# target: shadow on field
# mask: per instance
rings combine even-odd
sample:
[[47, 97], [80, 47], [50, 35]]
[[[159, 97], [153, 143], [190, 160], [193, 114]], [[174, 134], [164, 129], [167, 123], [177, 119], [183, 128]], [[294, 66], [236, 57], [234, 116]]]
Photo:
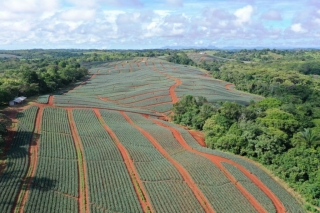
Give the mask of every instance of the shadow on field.
[[32, 184], [30, 188], [30, 190], [48, 191], [55, 189], [57, 182], [58, 181], [45, 177], [40, 177], [42, 178], [37, 177], [33, 177], [32, 180]]

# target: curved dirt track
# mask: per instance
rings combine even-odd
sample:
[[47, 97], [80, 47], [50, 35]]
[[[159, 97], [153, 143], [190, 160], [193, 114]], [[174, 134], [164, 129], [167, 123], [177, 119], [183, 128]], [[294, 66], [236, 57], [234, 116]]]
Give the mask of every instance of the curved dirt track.
[[179, 143], [186, 149], [194, 153], [202, 156], [205, 157], [210, 160], [223, 171], [226, 175], [235, 185], [243, 194], [257, 210], [259, 212], [266, 212], [266, 211], [256, 199], [239, 183], [235, 180], [231, 174], [222, 166], [221, 162], [226, 162], [231, 164], [235, 166], [242, 172], [256, 185], [270, 198], [273, 203], [275, 207], [277, 212], [286, 212], [285, 208], [279, 199], [255, 176], [248, 171], [244, 168], [236, 163], [228, 159], [227, 159], [217, 156], [205, 153], [195, 150], [188, 145], [184, 140], [182, 136], [179, 131], [169, 126], [164, 125], [164, 124], [159, 122], [159, 121], [153, 119], [152, 121], [157, 124], [157, 125], [162, 126], [170, 130]]
[[210, 206], [209, 202], [197, 186], [196, 184], [185, 169], [169, 155], [149, 133], [140, 127], [135, 124], [124, 112], [121, 112], [122, 116], [128, 121], [128, 123], [135, 127], [138, 130], [147, 138], [166, 159], [176, 168], [183, 178], [184, 180], [192, 191], [195, 196], [206, 213], [213, 212], [215, 212], [213, 208]]
[[[171, 86], [170, 86], [169, 90], [171, 98], [172, 98], [172, 102], [173, 104], [177, 103], [179, 99], [178, 98], [175, 92], [175, 88], [180, 85], [182, 84], [181, 80], [165, 73], [160, 72], [160, 71], [155, 68], [153, 68], [154, 71], [159, 73], [165, 76], [170, 79], [174, 80], [175, 82], [175, 84]], [[176, 68], [171, 68], [174, 69]]]

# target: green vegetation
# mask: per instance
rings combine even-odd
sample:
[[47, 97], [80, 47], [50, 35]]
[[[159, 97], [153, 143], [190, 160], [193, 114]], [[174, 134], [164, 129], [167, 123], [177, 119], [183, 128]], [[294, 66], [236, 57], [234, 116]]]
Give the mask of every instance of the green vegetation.
[[202, 96], [198, 97], [198, 101], [194, 96], [188, 95], [181, 98], [179, 102], [177, 102], [174, 106], [172, 110], [173, 114], [173, 120], [174, 122], [185, 126], [189, 126], [195, 129], [202, 129], [205, 122], [212, 115], [214, 111], [213, 107], [209, 104], [208, 104], [206, 99]]
[[20, 113], [18, 113], [17, 117], [20, 121], [18, 125], [17, 131], [11, 145], [11, 148], [7, 154], [6, 169], [0, 177], [1, 189], [0, 194], [0, 198], [2, 205], [0, 205], [0, 212], [6, 213], [10, 213], [14, 208], [15, 200], [17, 196], [20, 192], [22, 185], [22, 181], [26, 174], [28, 170], [28, 159], [29, 161], [28, 152], [29, 146], [33, 133], [35, 120], [38, 109], [38, 107], [33, 106]]
[[[320, 121], [320, 80], [311, 75], [304, 74], [318, 74], [318, 66], [316, 61], [319, 51], [306, 51], [245, 50], [237, 52], [216, 51], [215, 55], [232, 59], [237, 61], [224, 61], [218, 70], [212, 71], [212, 76], [235, 84], [237, 89], [268, 97], [259, 102], [251, 102], [249, 106], [240, 105], [230, 102], [219, 103], [221, 106], [212, 112], [207, 113], [209, 117], [202, 128], [197, 123], [196, 119], [191, 119], [189, 123], [184, 122], [179, 118], [189, 114], [195, 113], [194, 117], [200, 116], [200, 112], [188, 107], [188, 102], [183, 99], [173, 107], [174, 121], [181, 124], [185, 123], [192, 128], [203, 129], [206, 135], [206, 143], [208, 147], [226, 151], [251, 158], [265, 165], [292, 187], [302, 194], [306, 201], [320, 208], [320, 182], [319, 175], [320, 143], [319, 139]], [[181, 104], [186, 111], [179, 111]], [[251, 61], [245, 64], [239, 60]], [[308, 207], [312, 210], [317, 211], [312, 207]]]
[[52, 92], [58, 89], [82, 78], [88, 74], [88, 70], [80, 65], [73, 57], [68, 59], [61, 59], [57, 60], [43, 59], [26, 60], [18, 59], [9, 59], [0, 61], [0, 78], [0, 104], [6, 104], [15, 97], [20, 95], [29, 96]]
[[72, 112], [77, 130], [84, 150], [83, 156], [86, 164], [87, 170], [89, 194], [89, 201], [92, 206], [101, 207], [110, 211], [125, 212], [142, 212], [138, 197], [135, 192], [133, 184], [130, 179], [130, 174], [126, 167], [120, 152], [110, 136], [105, 130], [92, 110], [73, 110]]

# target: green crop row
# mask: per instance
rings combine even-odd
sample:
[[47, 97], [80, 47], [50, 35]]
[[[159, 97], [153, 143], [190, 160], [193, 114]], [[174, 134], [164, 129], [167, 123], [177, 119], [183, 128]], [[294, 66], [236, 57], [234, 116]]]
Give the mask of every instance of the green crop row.
[[261, 205], [266, 211], [271, 213], [273, 212], [275, 213], [276, 211], [274, 204], [272, 202], [268, 196], [258, 187], [246, 176], [236, 167], [228, 163], [222, 162], [222, 164], [235, 179], [252, 195]]
[[[201, 206], [186, 183], [182, 181], [181, 176], [175, 168], [147, 139], [141, 132], [128, 123], [120, 113], [103, 110], [100, 110], [102, 116], [107, 125], [112, 129], [128, 152], [138, 172], [140, 179], [147, 182], [143, 182], [150, 200], [155, 211], [158, 212], [185, 212], [184, 210], [188, 209], [187, 212], [197, 212], [202, 210]], [[178, 178], [182, 182], [176, 182]], [[188, 197], [182, 197], [185, 193]]]
[[29, 196], [28, 202], [25, 208], [25, 212], [32, 212], [59, 213], [63, 213], [67, 212], [70, 213], [74, 213], [79, 212], [78, 202], [76, 198], [69, 197], [61, 193], [55, 191], [49, 190], [51, 191], [46, 191], [46, 189], [40, 188], [35, 188], [31, 194]]
[[9, 213], [13, 210], [16, 198], [22, 185], [22, 180], [26, 174], [28, 169], [28, 163], [29, 159], [28, 152], [33, 133], [34, 125], [36, 118], [38, 107], [33, 106], [23, 111], [18, 113], [17, 118], [19, 121], [18, 125], [17, 130], [13, 139], [10, 149], [7, 154], [6, 168], [0, 177], [0, 213]]
[[72, 135], [68, 134], [62, 134], [59, 132], [53, 132], [55, 131], [48, 132], [42, 131], [41, 133], [40, 140], [41, 144], [40, 145], [39, 156], [42, 157], [52, 158], [65, 159], [77, 159], [77, 157]]
[[[72, 111], [77, 130], [84, 150], [84, 156], [87, 169], [89, 188], [89, 199], [91, 203], [104, 209], [107, 209], [111, 212], [142, 212], [140, 204], [128, 171], [126, 167], [120, 152], [111, 138], [105, 130], [92, 110], [84, 110], [76, 109]], [[93, 208], [95, 212], [100, 212], [97, 208]]]
[[173, 104], [169, 103], [170, 104], [164, 104], [153, 106], [146, 107], [146, 109], [148, 109], [159, 112], [166, 112], [172, 109], [173, 108]]
[[164, 96], [162, 97], [154, 97], [154, 98], [141, 101], [134, 103], [129, 104], [130, 106], [135, 107], [149, 107], [147, 106], [152, 105], [164, 103], [171, 102], [172, 100], [170, 96]]
[[43, 104], [47, 104], [49, 99], [50, 95], [42, 95], [40, 96], [39, 96], [36, 102]]
[[43, 113], [42, 118], [40, 139], [39, 144], [38, 161], [35, 175], [32, 179], [31, 186], [25, 208], [26, 212], [77, 212], [79, 208], [78, 204], [79, 188], [78, 162], [77, 161], [76, 151], [70, 129], [70, 127], [66, 110], [57, 108], [45, 107]]
[[[217, 212], [255, 212], [254, 208], [242, 194], [230, 181], [219, 168], [208, 159], [190, 152], [183, 148], [168, 129], [157, 125], [156, 124], [140, 115], [136, 115], [132, 113], [128, 113], [129, 117], [139, 126], [144, 129], [155, 138], [160, 145], [169, 153], [171, 157], [179, 163], [183, 167], [184, 167], [199, 188], [207, 198], [211, 205], [215, 210]], [[229, 197], [225, 195], [220, 196], [220, 191], [222, 188], [227, 191], [228, 190], [234, 194]], [[174, 140], [176, 144], [173, 143]], [[206, 189], [210, 188], [210, 190]]]

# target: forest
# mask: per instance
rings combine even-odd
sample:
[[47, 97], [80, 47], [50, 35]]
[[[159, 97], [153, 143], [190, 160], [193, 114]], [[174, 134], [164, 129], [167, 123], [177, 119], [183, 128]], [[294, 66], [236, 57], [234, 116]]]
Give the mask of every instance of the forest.
[[[206, 145], [211, 148], [225, 151], [250, 158], [264, 165], [285, 181], [302, 195], [306, 201], [306, 208], [316, 212], [320, 204], [320, 172], [319, 168], [320, 162], [320, 98], [319, 59], [320, 51], [306, 50], [285, 51], [266, 50], [218, 51], [211, 54], [235, 60], [204, 63], [199, 63], [195, 65], [204, 68], [212, 73], [213, 78], [221, 79], [235, 84], [237, 89], [267, 97], [257, 102], [252, 101], [248, 106], [230, 102], [221, 102], [218, 107], [209, 105], [204, 101], [206, 97], [198, 97], [186, 96], [173, 106], [173, 118], [174, 122], [204, 131]], [[185, 54], [178, 54], [176, 61], [184, 62]]]

